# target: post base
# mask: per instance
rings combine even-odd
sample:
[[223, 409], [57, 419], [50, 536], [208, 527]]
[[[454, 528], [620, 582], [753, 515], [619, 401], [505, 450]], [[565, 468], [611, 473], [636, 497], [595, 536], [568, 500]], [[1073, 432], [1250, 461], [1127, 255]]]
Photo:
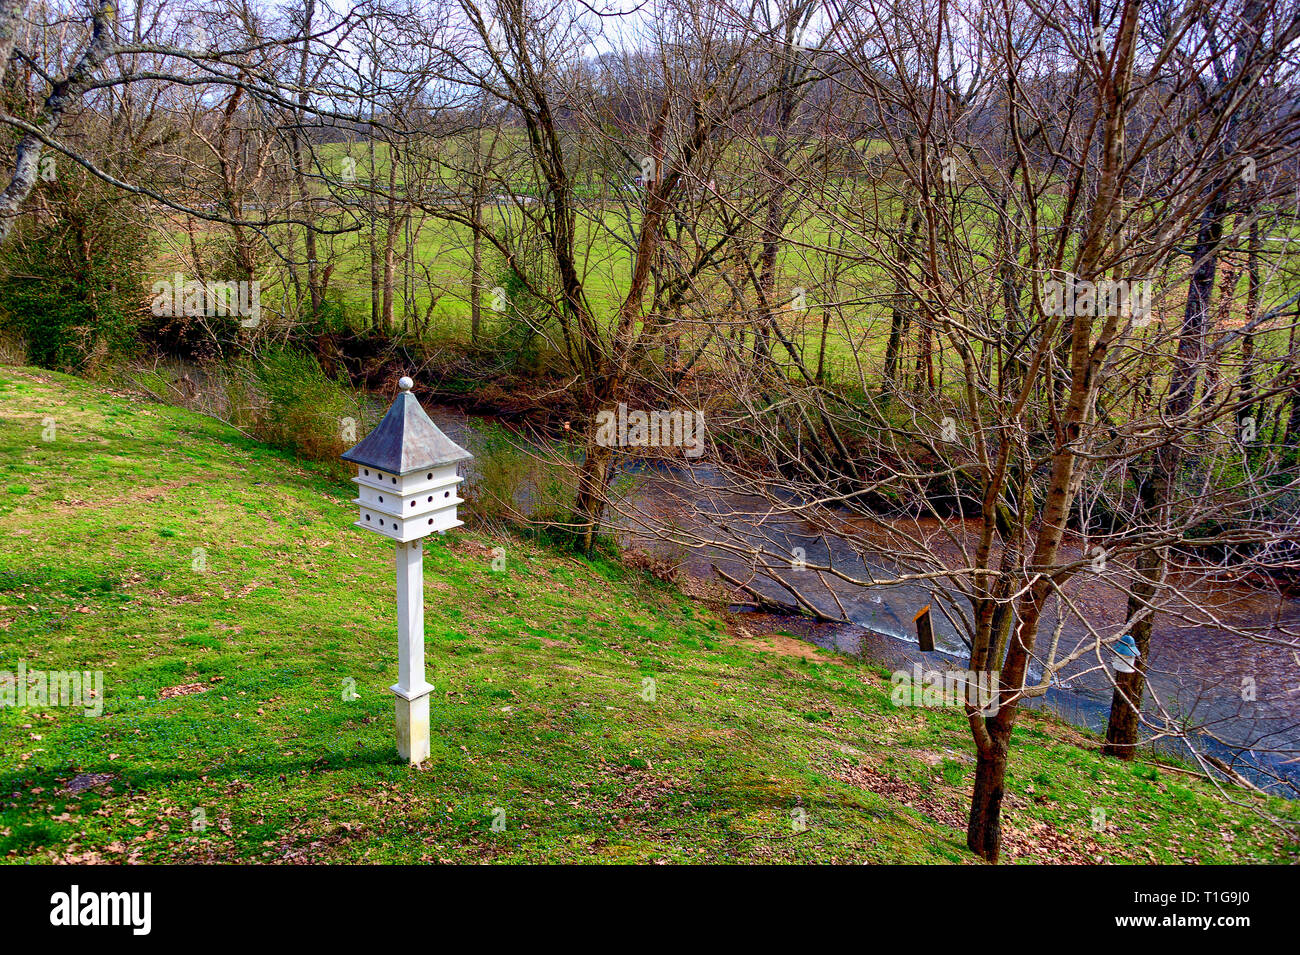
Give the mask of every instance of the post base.
[[400, 756], [414, 766], [423, 762], [430, 756], [429, 695], [424, 694], [414, 699], [408, 699], [400, 695], [395, 695], [397, 739], [397, 748]]

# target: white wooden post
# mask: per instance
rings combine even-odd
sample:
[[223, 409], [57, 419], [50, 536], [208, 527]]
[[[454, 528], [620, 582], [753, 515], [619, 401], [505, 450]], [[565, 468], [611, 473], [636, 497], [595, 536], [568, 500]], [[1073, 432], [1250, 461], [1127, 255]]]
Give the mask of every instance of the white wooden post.
[[423, 543], [420, 538], [412, 541], [397, 543], [395, 559], [398, 609], [398, 659], [399, 681], [390, 688], [396, 697], [397, 747], [400, 755], [412, 765], [418, 765], [428, 758], [430, 751], [429, 696], [433, 688], [425, 679], [423, 589]]

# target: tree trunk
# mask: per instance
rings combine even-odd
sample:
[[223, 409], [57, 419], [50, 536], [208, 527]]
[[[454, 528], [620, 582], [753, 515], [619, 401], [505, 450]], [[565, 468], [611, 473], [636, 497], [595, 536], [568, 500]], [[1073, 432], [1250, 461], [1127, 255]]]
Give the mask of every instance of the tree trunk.
[[476, 210], [473, 214], [471, 270], [470, 300], [471, 318], [471, 343], [475, 345], [479, 343], [481, 320], [482, 249], [481, 228], [478, 200], [475, 196]]
[[991, 863], [999, 862], [1001, 806], [1004, 795], [1004, 785], [1007, 757], [1007, 751], [1004, 745], [995, 740], [995, 745], [986, 753], [980, 752], [977, 759], [976, 776], [968, 824], [967, 845], [976, 855]]
[[[1255, 397], [1255, 342], [1253, 333], [1246, 333], [1241, 344], [1241, 369], [1238, 383], [1240, 406], [1237, 413], [1238, 435], [1243, 433], [1247, 419], [1255, 417], [1254, 401]], [[1249, 229], [1248, 242], [1248, 288], [1245, 320], [1248, 325], [1258, 314], [1261, 289], [1259, 246], [1259, 223], [1252, 218]], [[1255, 425], [1263, 424], [1256, 419]], [[1247, 213], [1253, 216], [1253, 209]]]
[[933, 357], [933, 346], [932, 327], [928, 317], [918, 315], [918, 352], [916, 362], [917, 384], [917, 390], [928, 396], [933, 394], [935, 390], [935, 375]]
[[390, 228], [386, 233], [383, 251], [381, 320], [384, 328], [389, 329], [393, 328], [395, 317], [395, 283], [397, 262], [396, 257], [396, 247], [397, 230]]
[[[885, 383], [887, 391], [896, 388], [902, 344], [907, 335], [910, 316], [908, 305], [909, 292], [901, 286], [896, 290], [891, 308], [891, 326], [886, 348], [885, 365]], [[914, 245], [918, 237], [921, 216], [912, 214], [910, 207], [905, 211], [897, 245], [896, 260], [900, 269], [908, 268], [912, 258]]]
[[[1209, 190], [1209, 199], [1201, 213], [1191, 259], [1195, 267], [1191, 277], [1163, 416], [1173, 429], [1193, 407], [1200, 379], [1220, 250], [1230, 200], [1230, 173], [1219, 173]], [[1145, 610], [1145, 615], [1130, 630], [1140, 654], [1135, 674], [1117, 674], [1104, 753], [1124, 759], [1132, 758], [1138, 735], [1141, 702], [1145, 684], [1144, 671], [1149, 662], [1150, 637], [1156, 614], [1144, 607], [1153, 595], [1164, 564], [1164, 553], [1154, 549], [1139, 556], [1137, 563], [1141, 578], [1130, 592], [1128, 619]], [[1157, 450], [1152, 471], [1140, 489], [1142, 519], [1156, 526], [1163, 526], [1175, 493], [1185, 449], [1177, 439]], [[1228, 120], [1218, 154], [1225, 168], [1229, 168], [1236, 146], [1241, 112], [1234, 112]], [[1244, 33], [1235, 50], [1234, 76], [1244, 75], [1251, 52]], [[1261, 6], [1259, 0], [1250, 0], [1243, 10], [1243, 20], [1253, 23]], [[1230, 284], [1220, 294], [1229, 297], [1233, 292]]]
[[396, 243], [401, 227], [398, 215], [396, 195], [397, 177], [397, 169], [399, 154], [394, 144], [389, 145], [389, 168], [388, 195], [382, 263], [382, 290], [381, 321], [385, 329], [390, 329], [394, 326], [395, 312]]
[[310, 305], [313, 317], [318, 316], [323, 304], [323, 284], [320, 277], [312, 188], [306, 175], [307, 162], [305, 137], [303, 131], [309, 98], [308, 74], [310, 61], [310, 40], [314, 15], [315, 0], [305, 0], [303, 10], [302, 33], [303, 39], [299, 62], [298, 84], [300, 90], [297, 100], [296, 126], [291, 130], [293, 171], [301, 207], [300, 214], [304, 222], [305, 249], [307, 260], [307, 282]]
[[591, 553], [598, 533], [600, 520], [604, 507], [606, 490], [611, 476], [610, 467], [613, 457], [612, 448], [599, 445], [595, 439], [595, 428], [594, 423], [589, 427], [586, 453], [579, 474], [579, 480], [575, 506], [575, 528], [580, 550], [587, 555]]
[[382, 328], [381, 321], [381, 291], [380, 264], [381, 260], [378, 233], [378, 225], [373, 202], [370, 209], [369, 255], [371, 295], [371, 324], [373, 328]]
[[1141, 703], [1145, 687], [1145, 674], [1155, 613], [1146, 612], [1147, 604], [1155, 594], [1155, 575], [1159, 574], [1163, 560], [1158, 551], [1152, 550], [1140, 554], [1135, 566], [1141, 576], [1129, 594], [1126, 619], [1135, 620], [1129, 631], [1140, 653], [1133, 673], [1115, 673], [1115, 685], [1109, 717], [1103, 754], [1125, 760], [1134, 759], [1139, 736]]

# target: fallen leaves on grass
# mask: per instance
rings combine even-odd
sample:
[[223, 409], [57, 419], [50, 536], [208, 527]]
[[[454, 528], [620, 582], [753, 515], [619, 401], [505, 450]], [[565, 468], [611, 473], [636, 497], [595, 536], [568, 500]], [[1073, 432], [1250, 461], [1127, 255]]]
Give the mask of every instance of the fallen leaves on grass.
[[[1007, 824], [1004, 811], [1002, 834], [1002, 851], [1006, 859], [1062, 864], [1094, 864], [1108, 861], [1114, 849], [1100, 845], [1090, 837], [1062, 832], [1041, 821], [1030, 821], [1028, 831]], [[832, 778], [869, 791], [910, 808], [935, 821], [964, 833], [967, 823], [967, 811], [944, 793], [935, 791], [924, 792], [919, 785], [891, 778], [868, 766], [845, 763], [831, 774]]]
[[209, 687], [202, 683], [189, 683], [166, 688], [159, 691], [159, 700], [166, 700], [198, 693], [203, 692]]
[[67, 794], [79, 794], [106, 784], [116, 778], [115, 774], [107, 773], [83, 773], [75, 776], [69, 781], [64, 790]]

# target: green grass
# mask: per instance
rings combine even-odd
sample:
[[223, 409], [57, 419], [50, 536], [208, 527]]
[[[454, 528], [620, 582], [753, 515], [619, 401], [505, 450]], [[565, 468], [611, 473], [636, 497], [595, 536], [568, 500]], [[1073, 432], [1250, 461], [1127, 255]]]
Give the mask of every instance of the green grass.
[[[0, 668], [103, 670], [104, 714], [0, 707], [0, 857], [7, 861], [634, 861], [967, 862], [961, 825], [973, 769], [967, 731], [958, 712], [893, 708], [880, 668], [806, 652], [789, 639], [750, 640], [701, 604], [609, 562], [588, 563], [523, 542], [464, 531], [431, 542], [426, 555], [428, 674], [433, 685], [433, 755], [420, 771], [401, 764], [392, 745], [396, 638], [391, 545], [351, 527], [350, 487], [326, 469], [308, 466], [196, 414], [104, 392], [78, 379], [29, 369], [0, 369]], [[1014, 742], [1005, 823], [1010, 841], [1050, 846], [1040, 858], [1056, 860], [1074, 853], [1114, 861], [1286, 861], [1294, 855], [1278, 832], [1199, 781], [1166, 769], [1102, 760], [1077, 731], [1044, 717], [1026, 716]], [[77, 774], [109, 774], [99, 786], [71, 796], [64, 788]], [[493, 573], [491, 547], [506, 547], [507, 570]], [[1272, 799], [1270, 808], [1295, 816], [1295, 804]], [[1093, 831], [1096, 809], [1105, 813], [1106, 831]]]

